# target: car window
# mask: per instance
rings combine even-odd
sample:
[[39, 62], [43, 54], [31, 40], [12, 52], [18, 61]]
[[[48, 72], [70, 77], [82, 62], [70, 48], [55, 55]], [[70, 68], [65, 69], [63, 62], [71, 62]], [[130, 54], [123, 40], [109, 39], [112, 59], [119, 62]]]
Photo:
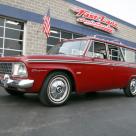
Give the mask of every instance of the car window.
[[121, 50], [120, 48], [114, 45], [108, 45], [109, 59], [111, 60], [120, 61], [124, 61], [124, 59], [122, 55]]
[[92, 57], [100, 58], [105, 59], [107, 58], [107, 55], [105, 43], [95, 41], [94, 43], [93, 41], [93, 43], [88, 50], [87, 55], [87, 56]]
[[124, 47], [124, 57], [126, 62], [135, 63], [136, 63], [136, 52], [134, 50], [126, 49]]
[[71, 55], [83, 55], [87, 45], [88, 41], [89, 40], [79, 40], [75, 41], [70, 41], [62, 43], [59, 45], [54, 46], [54, 47], [49, 50], [48, 54], [56, 54]]

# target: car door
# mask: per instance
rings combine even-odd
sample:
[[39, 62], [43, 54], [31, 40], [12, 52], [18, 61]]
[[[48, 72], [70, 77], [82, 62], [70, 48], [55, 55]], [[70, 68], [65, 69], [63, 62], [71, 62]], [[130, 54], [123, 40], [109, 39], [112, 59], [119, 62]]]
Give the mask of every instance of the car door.
[[105, 90], [113, 88], [113, 80], [112, 75], [113, 67], [110, 60], [107, 59], [107, 48], [105, 43], [98, 41], [92, 41], [92, 42], [89, 48], [86, 53], [85, 59], [86, 63], [85, 72], [84, 78], [86, 79], [87, 83], [85, 83], [86, 90], [89, 91], [98, 91]]
[[[125, 62], [125, 58], [124, 58], [125, 56], [123, 55], [123, 51], [120, 50], [123, 48], [116, 46], [118, 45], [108, 44], [109, 56], [109, 58], [113, 66], [113, 82], [114, 88], [124, 88], [124, 86], [128, 84], [128, 81], [131, 76], [132, 74], [133, 76], [133, 67], [130, 67], [128, 62]], [[130, 54], [128, 54], [129, 58], [132, 54], [130, 51]]]

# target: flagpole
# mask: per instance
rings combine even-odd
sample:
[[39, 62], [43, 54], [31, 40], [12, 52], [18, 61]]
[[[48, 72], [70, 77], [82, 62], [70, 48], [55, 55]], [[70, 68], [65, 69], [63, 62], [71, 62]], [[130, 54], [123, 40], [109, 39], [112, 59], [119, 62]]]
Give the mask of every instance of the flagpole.
[[[46, 44], [45, 49], [47, 54], [47, 50], [48, 42], [47, 44], [49, 36], [47, 36], [46, 39]], [[48, 9], [50, 13], [50, 8], [51, 2], [52, 1], [48, 0]], [[50, 19], [50, 23], [51, 24], [51, 21]], [[50, 15], [51, 17], [51, 12]], [[50, 27], [52, 26], [50, 25]], [[48, 11], [47, 10], [47, 12], [48, 12]]]
[[[38, 30], [42, 30], [40, 28], [42, 24], [40, 24], [43, 22], [43, 18], [42, 17], [42, 22], [41, 22], [37, 29], [37, 33], [40, 31]], [[49, 8], [47, 9], [50, 9], [50, 0], [48, 0], [49, 6], [48, 4]], [[47, 13], [48, 10], [45, 10], [43, 16]]]
[[[45, 43], [42, 47], [43, 51], [42, 50], [43, 54], [47, 53], [47, 41], [49, 37], [50, 33], [50, 0], [48, 0], [48, 5], [49, 3], [48, 8], [48, 10], [44, 12], [44, 14], [42, 20], [42, 24], [39, 25], [36, 32], [37, 34], [37, 43], [38, 45], [38, 41], [39, 37], [38, 39], [38, 34], [41, 30], [42, 33], [43, 31], [46, 37], [46, 46]], [[40, 29], [41, 27], [42, 25], [42, 30]], [[48, 29], [47, 27], [48, 25]]]

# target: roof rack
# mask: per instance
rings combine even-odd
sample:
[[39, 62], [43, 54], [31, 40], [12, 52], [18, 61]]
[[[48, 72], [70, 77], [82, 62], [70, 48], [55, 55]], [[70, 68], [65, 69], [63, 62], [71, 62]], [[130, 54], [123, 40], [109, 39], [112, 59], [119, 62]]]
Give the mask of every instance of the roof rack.
[[105, 36], [101, 35], [93, 35], [94, 38], [101, 38], [102, 39], [103, 38], [104, 40], [120, 43], [118, 44], [122, 44], [120, 40], [107, 36], [103, 35]]

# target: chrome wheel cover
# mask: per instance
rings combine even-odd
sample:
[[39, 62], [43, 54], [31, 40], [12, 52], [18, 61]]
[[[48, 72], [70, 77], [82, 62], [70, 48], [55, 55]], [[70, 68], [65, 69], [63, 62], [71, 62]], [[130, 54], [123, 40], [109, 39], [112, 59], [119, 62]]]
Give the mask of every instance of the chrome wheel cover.
[[70, 85], [68, 80], [65, 76], [61, 75], [58, 75], [51, 79], [50, 83], [49, 81], [48, 90], [48, 96], [50, 100], [54, 103], [59, 104], [65, 102], [65, 101], [68, 97], [70, 92]]
[[133, 95], [135, 95], [136, 93], [136, 79], [132, 79], [130, 83], [130, 90]]

